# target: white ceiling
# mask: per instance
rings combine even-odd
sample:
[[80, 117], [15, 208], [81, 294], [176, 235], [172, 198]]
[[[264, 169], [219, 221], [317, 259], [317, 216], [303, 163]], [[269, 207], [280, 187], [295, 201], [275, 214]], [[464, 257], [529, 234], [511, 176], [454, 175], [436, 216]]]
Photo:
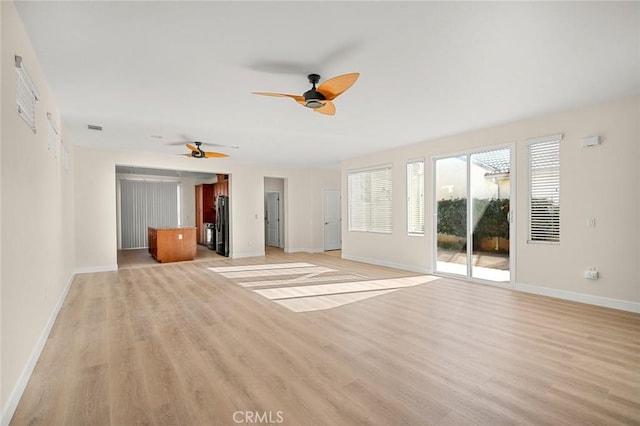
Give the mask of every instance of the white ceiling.
[[[186, 149], [169, 143], [192, 139], [238, 146], [237, 150], [220, 149], [239, 161], [298, 166], [336, 165], [342, 159], [574, 107], [640, 94], [640, 2], [535, 2], [268, 2], [161, 2], [28, 1], [16, 3], [74, 144], [142, 150], [175, 155]], [[252, 90], [301, 94], [310, 87], [305, 75], [319, 72], [323, 80], [344, 73], [361, 72], [360, 80], [336, 100], [336, 116], [319, 115], [289, 99], [255, 96]], [[86, 130], [86, 124], [103, 125], [103, 133]]]

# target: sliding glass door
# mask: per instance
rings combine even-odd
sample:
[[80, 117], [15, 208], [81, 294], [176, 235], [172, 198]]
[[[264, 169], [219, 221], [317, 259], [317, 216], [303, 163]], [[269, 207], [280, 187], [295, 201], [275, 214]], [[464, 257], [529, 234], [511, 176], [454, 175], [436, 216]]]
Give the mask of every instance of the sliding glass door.
[[435, 230], [435, 257], [436, 272], [489, 281], [507, 283], [511, 281], [510, 267], [511, 241], [510, 235], [511, 165], [511, 147], [469, 152], [461, 155], [434, 159]]
[[468, 268], [467, 239], [467, 163], [468, 155], [438, 159], [435, 163], [435, 191], [436, 201], [433, 205], [437, 207], [436, 217], [437, 243], [436, 255], [437, 259], [437, 272], [447, 273], [466, 276]]

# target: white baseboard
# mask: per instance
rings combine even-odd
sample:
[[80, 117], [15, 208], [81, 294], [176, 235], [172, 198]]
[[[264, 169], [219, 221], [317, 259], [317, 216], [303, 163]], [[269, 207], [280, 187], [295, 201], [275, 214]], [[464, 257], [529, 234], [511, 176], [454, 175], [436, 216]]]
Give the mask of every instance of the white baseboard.
[[230, 254], [230, 258], [237, 259], [241, 258], [254, 257], [260, 257], [265, 256], [265, 251], [263, 250], [261, 251], [254, 252], [250, 252], [234, 253]]
[[0, 422], [1, 426], [8, 426], [14, 414], [20, 400], [32, 374], [36, 364], [43, 350], [56, 319], [66, 298], [72, 283], [75, 277], [75, 272], [69, 279], [52, 312], [43, 330], [41, 335], [36, 344], [25, 366], [7, 400], [6, 404], [3, 408]]
[[299, 252], [310, 253], [323, 253], [324, 251], [323, 249], [319, 248], [285, 248], [285, 253], [295, 253]]
[[381, 266], [404, 270], [419, 273], [428, 274], [432, 274], [433, 272], [431, 268], [427, 268], [419, 267], [412, 265], [407, 265], [394, 262], [381, 261], [377, 259], [366, 258], [357, 256], [345, 255], [343, 252], [342, 257], [343, 259], [376, 265]]
[[545, 287], [520, 283], [515, 283], [514, 290], [541, 295], [588, 304], [615, 309], [637, 313], [640, 313], [640, 303], [591, 295], [566, 291]]
[[91, 266], [85, 267], [80, 267], [75, 269], [74, 274], [90, 273], [101, 272], [117, 271], [118, 269], [118, 265], [116, 264], [114, 265]]

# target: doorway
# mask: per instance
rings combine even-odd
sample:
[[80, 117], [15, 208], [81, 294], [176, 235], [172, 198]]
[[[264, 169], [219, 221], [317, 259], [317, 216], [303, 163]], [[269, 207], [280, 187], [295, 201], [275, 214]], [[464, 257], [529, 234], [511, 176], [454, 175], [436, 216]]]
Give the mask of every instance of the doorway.
[[265, 246], [270, 247], [284, 248], [285, 244], [285, 214], [284, 210], [285, 200], [285, 178], [264, 177], [264, 236]]
[[279, 215], [280, 205], [280, 192], [266, 192], [265, 221], [265, 228], [266, 232], [265, 239], [267, 246], [276, 247], [280, 247], [280, 219]]
[[341, 194], [339, 190], [333, 189], [323, 189], [323, 217], [324, 223], [324, 251], [341, 250]]
[[512, 145], [463, 153], [434, 159], [434, 212], [435, 272], [497, 283], [510, 283], [512, 278], [511, 258], [513, 239], [511, 206], [512, 192]]

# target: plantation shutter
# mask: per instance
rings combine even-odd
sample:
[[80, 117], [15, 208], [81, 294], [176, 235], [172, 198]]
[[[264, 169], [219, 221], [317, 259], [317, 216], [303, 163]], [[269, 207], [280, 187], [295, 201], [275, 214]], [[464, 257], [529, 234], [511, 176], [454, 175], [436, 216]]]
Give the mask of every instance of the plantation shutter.
[[529, 242], [551, 242], [555, 243], [560, 241], [560, 146], [561, 134], [551, 137], [529, 140]]
[[392, 170], [390, 166], [348, 173], [348, 181], [349, 231], [356, 231], [386, 233], [392, 233]]
[[413, 235], [424, 235], [424, 160], [410, 162], [407, 165], [407, 192], [408, 196], [407, 213], [407, 220], [408, 234]]
[[29, 126], [34, 133], [36, 132], [36, 117], [35, 110], [36, 102], [39, 98], [39, 93], [27, 71], [24, 65], [22, 57], [16, 55], [15, 58], [16, 82], [16, 105], [18, 114]]

